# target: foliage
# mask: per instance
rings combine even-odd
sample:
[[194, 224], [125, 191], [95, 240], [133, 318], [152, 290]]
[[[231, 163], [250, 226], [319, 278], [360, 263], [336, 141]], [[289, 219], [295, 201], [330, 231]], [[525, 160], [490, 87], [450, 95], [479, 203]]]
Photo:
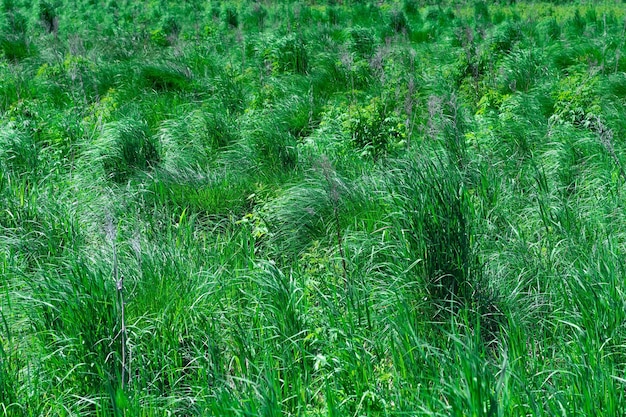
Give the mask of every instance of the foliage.
[[388, 110], [383, 102], [380, 98], [376, 97], [370, 100], [364, 108], [358, 105], [350, 105], [344, 113], [343, 111], [341, 116], [343, 130], [356, 148], [361, 151], [363, 155], [369, 155], [375, 158], [381, 157], [400, 146], [404, 143], [407, 134], [406, 127], [403, 123], [402, 119]]
[[372, 56], [376, 48], [376, 39], [375, 34], [372, 30], [367, 28], [355, 27], [356, 28], [351, 28], [349, 32], [350, 36], [350, 46], [352, 51], [362, 57], [367, 58]]
[[262, 46], [261, 54], [265, 62], [271, 69], [275, 73], [291, 72], [299, 74], [306, 74], [309, 64], [309, 58], [305, 41], [300, 34], [290, 34], [282, 37], [265, 40]]
[[156, 167], [160, 160], [158, 145], [148, 132], [145, 122], [130, 119], [115, 122], [105, 126], [101, 135], [88, 151], [93, 156], [95, 161], [101, 162], [106, 178], [119, 183], [126, 182], [136, 172]]
[[613, 416], [626, 414], [626, 266], [625, 158], [626, 146], [626, 12], [619, 2], [441, 1], [407, 0], [233, 1], [2, 0], [0, 22], [0, 416], [554, 416]]
[[58, 17], [57, 12], [55, 8], [52, 4], [44, 0], [39, 1], [39, 18], [41, 23], [45, 29], [49, 33], [56, 33], [58, 30]]

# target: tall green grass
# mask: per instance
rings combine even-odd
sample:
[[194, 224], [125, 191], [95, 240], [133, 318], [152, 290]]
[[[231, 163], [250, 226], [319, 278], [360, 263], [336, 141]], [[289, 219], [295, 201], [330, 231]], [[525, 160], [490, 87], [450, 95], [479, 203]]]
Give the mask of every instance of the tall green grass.
[[625, 13], [616, 3], [586, 3], [361, 1], [279, 2], [190, 1], [186, 2], [3, 1], [0, 19], [0, 416], [555, 416], [612, 416], [626, 414], [626, 323], [624, 183]]

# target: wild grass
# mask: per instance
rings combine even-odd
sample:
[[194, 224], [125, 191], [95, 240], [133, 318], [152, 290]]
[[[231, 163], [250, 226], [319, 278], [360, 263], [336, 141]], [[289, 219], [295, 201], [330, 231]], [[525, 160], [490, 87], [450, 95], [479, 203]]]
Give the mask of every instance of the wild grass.
[[191, 1], [185, 2], [3, 1], [0, 19], [0, 415], [5, 416], [550, 416], [612, 416], [626, 414], [625, 182], [625, 12], [614, 2], [501, 3], [473, 2], [362, 1], [280, 2]]

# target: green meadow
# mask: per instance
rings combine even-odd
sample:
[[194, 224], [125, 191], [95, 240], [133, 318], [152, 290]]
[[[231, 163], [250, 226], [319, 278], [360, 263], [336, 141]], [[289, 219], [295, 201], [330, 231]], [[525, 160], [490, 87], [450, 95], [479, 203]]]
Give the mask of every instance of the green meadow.
[[626, 5], [625, 1], [307, 0], [144, 0], [2, 0], [0, 19], [0, 417], [69, 416], [126, 417], [187, 416], [436, 416], [473, 417], [626, 415]]

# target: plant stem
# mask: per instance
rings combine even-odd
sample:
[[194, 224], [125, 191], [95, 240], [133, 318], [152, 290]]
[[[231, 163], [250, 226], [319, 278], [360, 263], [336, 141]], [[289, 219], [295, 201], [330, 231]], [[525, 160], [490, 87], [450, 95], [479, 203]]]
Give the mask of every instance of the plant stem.
[[113, 277], [116, 283], [117, 294], [119, 311], [120, 311], [120, 321], [121, 328], [119, 334], [121, 341], [121, 388], [124, 389], [126, 382], [126, 343], [127, 337], [125, 321], [125, 305], [123, 292], [124, 286], [124, 279], [122, 274], [120, 274], [119, 269], [116, 240], [117, 230], [116, 226], [113, 222], [112, 218], [108, 215], [107, 224], [107, 234], [112, 243], [113, 255]]

